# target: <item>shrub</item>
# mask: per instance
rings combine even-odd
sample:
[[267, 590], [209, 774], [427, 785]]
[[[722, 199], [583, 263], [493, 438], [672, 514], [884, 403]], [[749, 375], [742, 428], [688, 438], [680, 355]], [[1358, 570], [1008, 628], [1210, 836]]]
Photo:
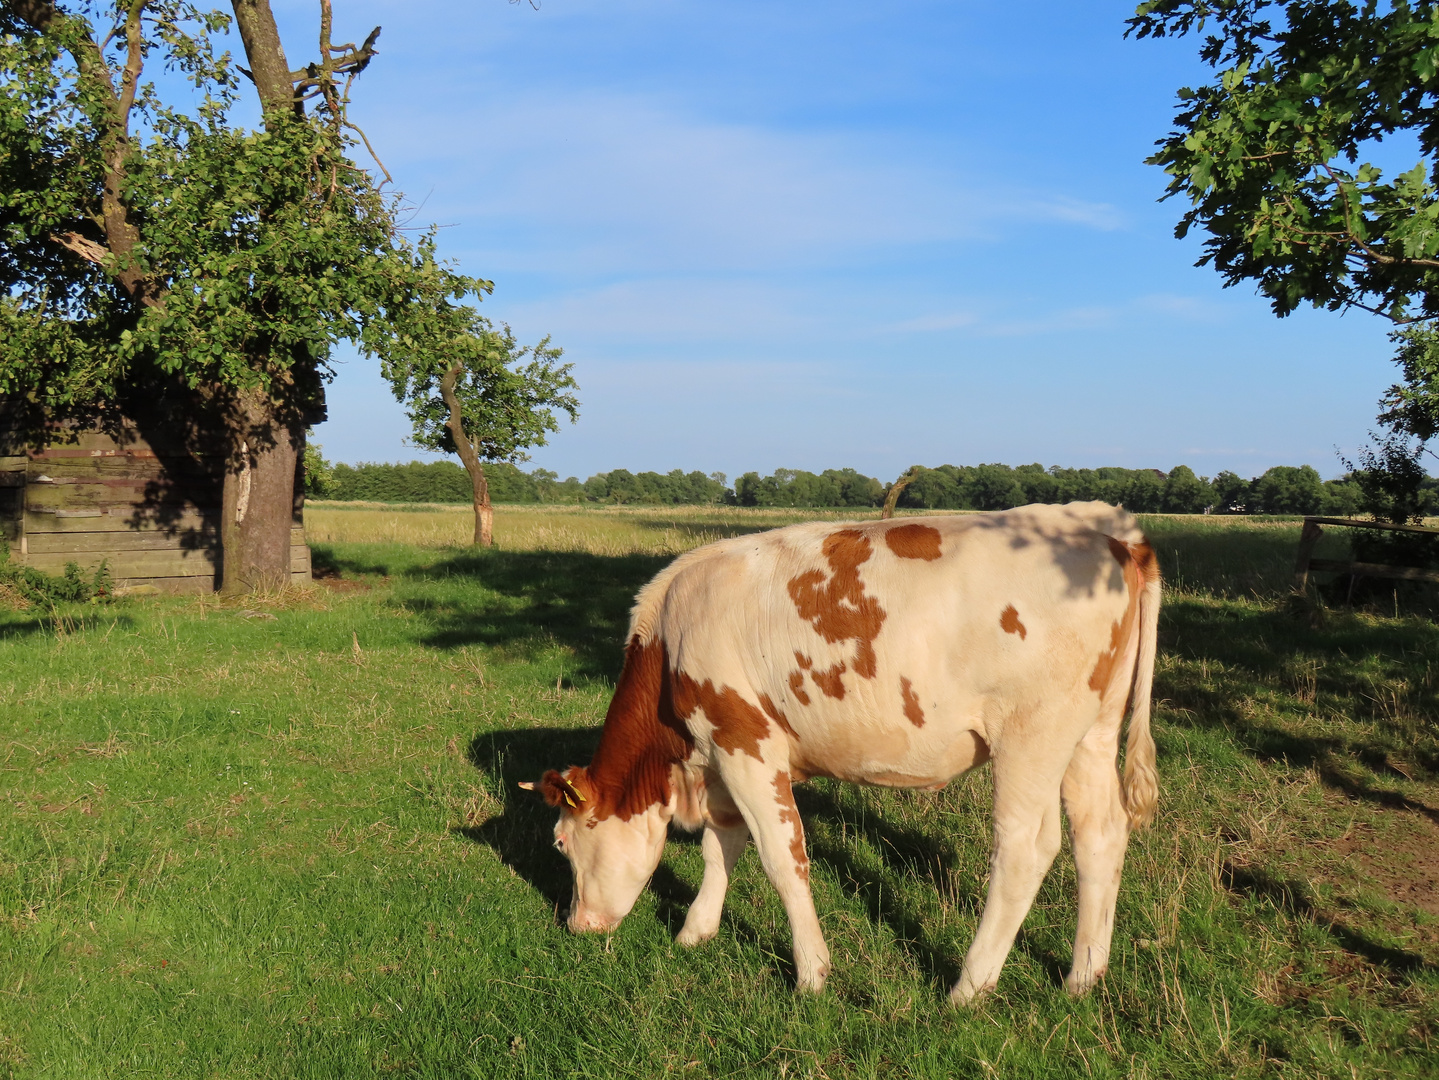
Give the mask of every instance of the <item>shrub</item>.
[[68, 562], [61, 576], [52, 576], [32, 567], [16, 565], [10, 562], [8, 545], [0, 540], [0, 584], [8, 585], [24, 599], [32, 603], [50, 606], [59, 603], [102, 603], [114, 599], [114, 587], [107, 561], [103, 561], [88, 579], [76, 562]]

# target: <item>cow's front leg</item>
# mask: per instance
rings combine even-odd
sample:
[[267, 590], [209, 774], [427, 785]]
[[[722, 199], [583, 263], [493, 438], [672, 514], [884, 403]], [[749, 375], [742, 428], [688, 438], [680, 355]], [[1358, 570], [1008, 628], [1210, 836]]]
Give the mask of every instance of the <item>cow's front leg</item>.
[[742, 776], [725, 776], [729, 791], [749, 826], [767, 875], [779, 894], [791, 924], [798, 990], [821, 991], [830, 969], [829, 954], [816, 913], [809, 882], [809, 866], [800, 816], [795, 804], [788, 770], [746, 761]]
[[708, 823], [703, 830], [701, 845], [704, 858], [704, 874], [698, 894], [691, 906], [685, 923], [677, 938], [679, 945], [693, 946], [714, 937], [718, 930], [724, 900], [732, 871], [747, 842], [749, 831], [742, 821], [733, 827], [723, 828]]

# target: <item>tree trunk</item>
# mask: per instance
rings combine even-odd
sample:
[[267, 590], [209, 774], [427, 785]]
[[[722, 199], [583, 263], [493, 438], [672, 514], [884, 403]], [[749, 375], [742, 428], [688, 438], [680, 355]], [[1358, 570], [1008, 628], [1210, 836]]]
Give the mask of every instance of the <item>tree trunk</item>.
[[[227, 594], [276, 589], [289, 585], [291, 569], [290, 542], [297, 468], [303, 459], [304, 421], [293, 408], [283, 408], [269, 392], [257, 390], [236, 393], [226, 420], [230, 451], [224, 486], [221, 523], [222, 559], [221, 590]], [[267, 123], [277, 110], [296, 110], [296, 97], [285, 53], [269, 0], [232, 0], [236, 21]], [[286, 371], [282, 381], [292, 383], [297, 373]]]
[[473, 469], [470, 473], [473, 487], [473, 501], [476, 518], [473, 544], [489, 548], [493, 543], [493, 512], [489, 497], [487, 481], [482, 465], [476, 459]]
[[288, 64], [269, 0], [231, 0], [237, 26], [245, 48], [253, 80], [264, 109], [299, 109]]
[[224, 481], [221, 523], [222, 557], [221, 591], [231, 595], [259, 590], [272, 591], [289, 585], [291, 578], [291, 529], [294, 515], [296, 471], [303, 458], [304, 432], [298, 421], [286, 423], [278, 416], [276, 406], [263, 391], [248, 391], [236, 397], [231, 420], [231, 455]]
[[485, 547], [493, 546], [493, 512], [489, 497], [487, 480], [475, 446], [464, 431], [461, 406], [453, 388], [464, 367], [457, 364], [445, 373], [440, 380], [441, 395], [449, 411], [447, 427], [463, 464], [472, 481], [475, 518], [474, 544]]

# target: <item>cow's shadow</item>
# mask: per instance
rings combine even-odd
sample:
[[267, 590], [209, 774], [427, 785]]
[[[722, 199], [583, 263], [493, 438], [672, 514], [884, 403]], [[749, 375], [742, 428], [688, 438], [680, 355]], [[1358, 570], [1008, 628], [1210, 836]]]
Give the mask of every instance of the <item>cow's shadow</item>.
[[[845, 893], [861, 902], [872, 922], [886, 926], [928, 981], [944, 992], [958, 979], [963, 954], [933, 941], [923, 916], [906, 899], [900, 883], [917, 879], [948, 895], [957, 915], [976, 924], [984, 901], [983, 882], [979, 878], [956, 888], [953, 875], [959, 838], [942, 831], [891, 822], [847, 797], [845, 785], [828, 783], [797, 786], [796, 799], [809, 834], [808, 845], [812, 861], [826, 868]], [[486, 787], [499, 798], [503, 810], [478, 826], [458, 828], [458, 834], [489, 848], [544, 898], [562, 922], [569, 907], [572, 886], [567, 862], [551, 848], [556, 812], [534, 793], [521, 789], [518, 782], [537, 780], [545, 770], [590, 761], [599, 738], [598, 728], [546, 728], [489, 731], [477, 736], [468, 746], [468, 759], [486, 778]], [[784, 979], [794, 982], [787, 920], [778, 929], [730, 896], [721, 919], [726, 933], [761, 950]], [[697, 894], [697, 886], [677, 873], [667, 856], [648, 883], [658, 919], [677, 935]], [[1067, 968], [1067, 960], [1043, 949], [1021, 934], [1014, 949], [1030, 956], [1058, 986]], [[861, 858], [842, 836], [864, 838], [881, 863]], [[671, 829], [670, 843], [697, 846], [700, 834]]]

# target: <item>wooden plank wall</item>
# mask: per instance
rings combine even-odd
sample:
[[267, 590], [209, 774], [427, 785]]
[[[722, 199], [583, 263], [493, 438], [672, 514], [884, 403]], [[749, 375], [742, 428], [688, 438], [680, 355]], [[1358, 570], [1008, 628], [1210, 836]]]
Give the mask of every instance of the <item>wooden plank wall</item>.
[[[166, 592], [205, 592], [217, 587], [220, 558], [218, 531], [222, 479], [217, 467], [176, 447], [154, 446], [131, 430], [113, 435], [96, 432], [71, 433], [41, 450], [28, 449], [0, 435], [0, 527], [15, 562], [58, 574], [72, 560], [88, 572], [106, 560], [117, 587], [151, 585]], [[311, 581], [310, 554], [298, 514], [292, 530], [292, 582]]]

